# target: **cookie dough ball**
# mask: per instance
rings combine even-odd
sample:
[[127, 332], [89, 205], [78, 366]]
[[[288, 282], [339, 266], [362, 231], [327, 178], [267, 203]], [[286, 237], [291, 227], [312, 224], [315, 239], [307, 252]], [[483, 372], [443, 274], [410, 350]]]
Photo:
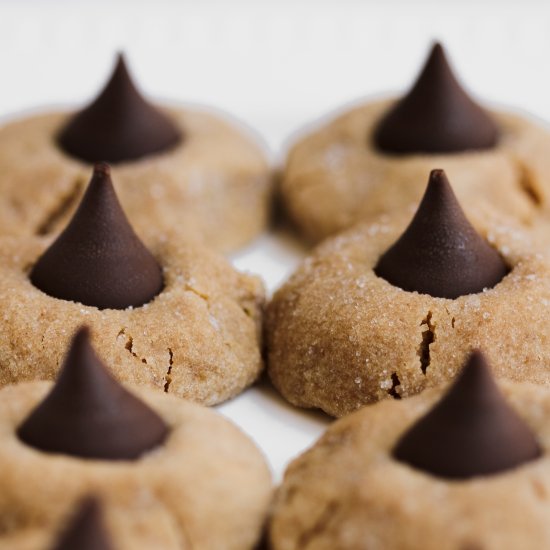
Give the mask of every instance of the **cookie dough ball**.
[[482, 357], [475, 354], [450, 390], [433, 389], [404, 401], [385, 401], [358, 411], [332, 424], [322, 438], [308, 451], [291, 464], [276, 498], [270, 532], [273, 550], [319, 549], [362, 550], [381, 548], [408, 550], [459, 550], [476, 549], [493, 550], [536, 549], [550, 545], [550, 525], [548, 521], [548, 501], [550, 493], [550, 431], [547, 420], [550, 409], [549, 388], [523, 383], [502, 382], [496, 385]]
[[537, 213], [550, 211], [550, 159], [547, 153], [550, 148], [550, 136], [545, 129], [523, 116], [495, 111], [485, 112], [469, 98], [453, 75], [440, 45], [436, 44], [421, 74], [411, 90], [402, 98], [369, 102], [342, 114], [296, 143], [290, 151], [281, 185], [281, 192], [289, 214], [305, 236], [316, 242], [362, 220], [373, 220], [376, 216], [407, 208], [410, 204], [417, 204], [422, 195], [424, 174], [435, 166], [443, 167], [453, 181], [457, 195], [470, 215], [504, 215], [527, 225]]
[[213, 411], [174, 397], [134, 387], [125, 389], [110, 376], [90, 346], [86, 331], [80, 331], [75, 338], [56, 383], [36, 382], [7, 387], [0, 390], [0, 468], [0, 543], [16, 540], [47, 540], [50, 545], [63, 533], [82, 500], [92, 496], [101, 502], [104, 529], [114, 548], [152, 549], [252, 549], [259, 538], [271, 498], [271, 482], [268, 467], [255, 445], [234, 425]]
[[255, 381], [263, 367], [261, 352], [261, 328], [264, 298], [263, 285], [257, 277], [239, 273], [224, 259], [206, 250], [203, 245], [186, 241], [176, 234], [163, 238], [150, 236], [143, 245], [130, 226], [117, 200], [106, 165], [98, 165], [83, 199], [71, 222], [54, 242], [45, 237], [5, 238], [0, 241], [0, 308], [2, 312], [0, 327], [0, 384], [55, 378], [70, 336], [83, 322], [93, 329], [94, 344], [102, 355], [109, 358], [109, 368], [117, 380], [145, 385], [208, 405], [216, 404], [236, 395]]
[[408, 397], [429, 387], [443, 384], [455, 376], [465, 353], [474, 348], [483, 348], [493, 362], [496, 375], [544, 384], [550, 383], [550, 261], [531, 246], [527, 235], [509, 226], [492, 226], [483, 219], [475, 220], [475, 229], [464, 215], [442, 170], [434, 170], [418, 211], [411, 222], [402, 216], [381, 218], [377, 223], [362, 224], [320, 245], [273, 298], [266, 313], [266, 331], [269, 375], [274, 384], [286, 399], [296, 406], [320, 408], [334, 416], [341, 416], [380, 399]]
[[264, 152], [248, 135], [235, 125], [212, 113], [190, 108], [158, 108], [148, 103], [134, 86], [121, 56], [106, 87], [93, 103], [78, 113], [56, 112], [33, 116], [12, 122], [0, 129], [0, 235], [43, 235], [58, 231], [67, 222], [83, 194], [92, 162], [106, 161], [115, 164], [117, 192], [129, 218], [140, 234], [174, 232], [184, 235], [194, 235], [211, 247], [228, 252], [245, 244], [262, 231], [267, 222], [271, 190], [271, 176]]

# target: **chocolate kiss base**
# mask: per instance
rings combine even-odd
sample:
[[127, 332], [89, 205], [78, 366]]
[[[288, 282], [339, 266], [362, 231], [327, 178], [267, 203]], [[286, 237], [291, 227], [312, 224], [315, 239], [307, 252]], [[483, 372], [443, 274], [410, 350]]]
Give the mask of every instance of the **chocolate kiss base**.
[[18, 435], [24, 443], [44, 452], [90, 459], [115, 460], [135, 460], [165, 443], [170, 430], [164, 421], [150, 408], [129, 392], [110, 375], [105, 365], [100, 361], [91, 345], [89, 329], [81, 328], [74, 336], [58, 377], [51, 392], [25, 420], [17, 430]]
[[486, 112], [470, 98], [453, 75], [441, 44], [436, 43], [433, 47], [420, 75], [410, 91], [385, 113], [375, 129], [373, 139], [377, 147], [385, 153], [404, 154], [437, 154], [489, 149], [497, 144], [499, 131], [490, 114]]
[[104, 309], [122, 309], [140, 306], [152, 300], [162, 289], [164, 284], [160, 266], [133, 230], [117, 198], [110, 175], [110, 167], [104, 163], [95, 165], [92, 178], [76, 212], [67, 226], [34, 265], [29, 277], [35, 286], [50, 296]]
[[181, 133], [169, 117], [162, 113], [144, 99], [132, 81], [123, 56], [119, 55], [117, 63], [108, 83], [96, 99], [87, 107], [73, 115], [59, 132], [57, 139], [60, 146], [66, 153], [85, 162], [92, 163], [103, 161], [113, 163], [136, 160], [146, 156], [167, 151], [176, 146], [182, 139]]
[[432, 170], [425, 194], [410, 224], [400, 237], [380, 258], [375, 268], [376, 274], [396, 286], [408, 291], [415, 291], [437, 297], [453, 299], [463, 295], [478, 293], [499, 283], [508, 272], [508, 268], [496, 250], [490, 246], [484, 238], [479, 235], [463, 213], [443, 170]]
[[393, 455], [396, 459], [428, 474], [451, 479], [467, 479], [478, 476], [494, 475], [511, 470], [538, 458], [542, 455], [542, 450], [529, 427], [506, 401], [495, 382], [485, 358], [480, 351], [476, 351], [468, 358], [464, 367], [443, 398], [423, 417], [405, 431], [394, 448]]

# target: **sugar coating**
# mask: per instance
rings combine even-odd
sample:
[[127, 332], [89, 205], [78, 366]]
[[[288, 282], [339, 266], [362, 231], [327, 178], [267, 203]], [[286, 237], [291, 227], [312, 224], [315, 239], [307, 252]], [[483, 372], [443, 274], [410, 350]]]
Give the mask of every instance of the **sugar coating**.
[[90, 494], [96, 495], [103, 504], [106, 525], [116, 548], [179, 550], [196, 548], [213, 549], [251, 549], [259, 537], [271, 498], [271, 476], [262, 454], [237, 427], [217, 413], [186, 401], [145, 389], [129, 388], [161, 415], [170, 427], [171, 431], [166, 443], [135, 461], [104, 461], [83, 459], [57, 454], [47, 454], [26, 445], [17, 438], [15, 430], [51, 388], [51, 382], [34, 382], [3, 388], [0, 392], [0, 548], [27, 548], [49, 548], [80, 500]]
[[433, 389], [404, 401], [385, 401], [358, 411], [333, 423], [318, 442], [289, 466], [276, 496], [270, 532], [273, 550], [297, 550], [302, 548], [356, 550], [392, 548], [407, 550], [490, 550], [539, 549], [550, 545], [550, 458], [547, 451], [550, 447], [550, 391], [546, 388], [524, 383], [501, 382], [501, 387], [510, 403], [534, 432], [545, 453], [541, 458], [500, 474], [479, 477], [464, 481], [446, 481], [394, 460], [391, 453], [401, 434], [440, 399], [443, 390]]
[[0, 385], [24, 381], [54, 379], [67, 350], [71, 338], [78, 327], [84, 324], [91, 328], [92, 342], [97, 352], [118, 380], [144, 385], [207, 405], [213, 405], [236, 395], [256, 379], [263, 367], [261, 355], [261, 325], [264, 300], [264, 288], [260, 278], [238, 272], [223, 258], [207, 251], [197, 243], [186, 243], [174, 235], [167, 240], [149, 239], [144, 242], [163, 268], [165, 287], [149, 304], [124, 310], [102, 309], [50, 297], [33, 286], [28, 276], [33, 264], [49, 244], [49, 239], [33, 237], [23, 238], [3, 238], [0, 243]]
[[361, 220], [370, 220], [383, 213], [395, 212], [419, 201], [424, 192], [431, 169], [441, 168], [445, 170], [456, 194], [467, 213], [492, 213], [503, 214], [527, 224], [542, 211], [548, 213], [550, 209], [550, 134], [541, 127], [523, 117], [507, 113], [491, 112], [501, 130], [500, 142], [493, 150], [446, 154], [415, 154], [399, 156], [384, 154], [377, 150], [370, 140], [377, 122], [395, 100], [384, 100], [369, 103], [350, 110], [298, 141], [290, 151], [281, 185], [283, 199], [295, 223], [310, 240], [317, 241], [348, 227]]
[[[114, 186], [124, 209], [135, 229], [141, 234], [174, 231], [186, 237], [192, 235], [214, 248], [224, 251], [232, 250], [246, 243], [264, 228], [267, 220], [271, 191], [269, 168], [263, 151], [237, 128], [216, 115], [189, 109], [171, 109], [165, 111], [185, 135], [184, 141], [172, 150], [136, 161], [120, 163], [112, 167]], [[55, 143], [55, 135], [70, 115], [66, 113], [51, 113], [31, 117], [13, 122], [0, 129], [0, 235], [46, 234], [64, 227], [76, 207], [91, 176], [92, 166], [67, 156]]]
[[320, 245], [273, 298], [267, 309], [265, 326], [268, 354], [268, 372], [274, 384], [286, 399], [297, 406], [320, 408], [334, 416], [341, 416], [380, 399], [406, 397], [450, 380], [462, 365], [466, 355], [474, 348], [481, 348], [487, 355], [496, 375], [522, 381], [550, 384], [550, 259], [539, 253], [526, 234], [512, 226], [486, 225], [484, 220], [472, 220], [480, 233], [498, 249], [512, 271], [494, 288], [453, 300], [405, 291], [376, 276], [373, 270], [381, 256], [401, 234], [410, 220], [410, 216], [396, 216], [371, 224], [362, 224]]

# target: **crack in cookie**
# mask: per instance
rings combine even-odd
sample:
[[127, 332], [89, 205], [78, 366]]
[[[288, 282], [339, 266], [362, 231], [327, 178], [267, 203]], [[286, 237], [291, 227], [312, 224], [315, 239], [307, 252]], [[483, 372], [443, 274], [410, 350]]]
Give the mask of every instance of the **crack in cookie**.
[[173, 362], [173, 352], [171, 348], [168, 348], [169, 358], [169, 364], [165, 377], [164, 392], [167, 393], [169, 392], [169, 388], [172, 381], [171, 372], [172, 372]]
[[417, 350], [417, 354], [420, 360], [420, 366], [423, 374], [425, 375], [431, 361], [430, 352], [430, 345], [434, 342], [436, 337], [435, 332], [435, 324], [431, 324], [432, 312], [429, 311], [425, 319], [420, 324], [421, 327], [425, 325], [426, 329], [421, 332], [422, 339]]
[[393, 372], [391, 376], [391, 380], [392, 384], [391, 388], [387, 390], [388, 395], [395, 399], [401, 399], [401, 396], [399, 392], [398, 388], [401, 384], [400, 380], [397, 373]]

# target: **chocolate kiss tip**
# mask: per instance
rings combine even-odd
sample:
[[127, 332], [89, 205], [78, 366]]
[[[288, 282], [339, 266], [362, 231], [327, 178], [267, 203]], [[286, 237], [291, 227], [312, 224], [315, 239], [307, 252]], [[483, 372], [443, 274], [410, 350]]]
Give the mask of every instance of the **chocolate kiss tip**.
[[541, 449], [529, 427], [508, 404], [494, 381], [482, 352], [476, 351], [470, 355], [464, 368], [445, 396], [423, 417], [410, 427], [402, 436], [393, 450], [394, 458], [413, 467], [443, 478], [462, 479], [490, 475], [512, 469], [537, 458], [541, 455]]
[[144, 99], [132, 81], [123, 55], [119, 52], [114, 69], [109, 81], [96, 99], [89, 105], [72, 116], [57, 135], [58, 144], [68, 155], [90, 163], [104, 160], [113, 163], [135, 160], [149, 155], [166, 151], [177, 145], [182, 139], [181, 132], [168, 117]]
[[30, 274], [31, 282], [42, 291], [53, 297], [103, 309], [124, 309], [131, 306], [138, 307], [152, 300], [163, 289], [163, 278], [160, 266], [132, 229], [118, 201], [110, 176], [110, 168], [105, 164], [97, 164], [94, 169], [93, 176], [76, 212], [66, 228], [38, 260]]
[[415, 83], [408, 93], [392, 106], [379, 122], [374, 132], [374, 142], [379, 149], [385, 152], [397, 154], [429, 153], [438, 154], [494, 148], [498, 140], [498, 128], [488, 113], [470, 98], [456, 79], [449, 65], [443, 48], [440, 43], [435, 43], [425, 64]]
[[118, 460], [133, 460], [162, 444], [168, 435], [169, 429], [163, 420], [143, 402], [129, 392], [111, 376], [92, 348], [88, 328], [81, 328], [75, 335], [56, 382], [49, 394], [29, 415], [20, 426], [17, 432], [20, 439], [28, 445], [45, 452], [62, 454], [89, 459]]
[[415, 215], [407, 228], [398, 240], [381, 256], [375, 269], [376, 274], [393, 285], [407, 291], [415, 291], [435, 297], [454, 299], [464, 295], [478, 293], [499, 283], [508, 272], [508, 268], [496, 250], [489, 245], [476, 231], [465, 216], [455, 196], [443, 170], [433, 170], [430, 175], [427, 189]]
[[114, 550], [112, 543], [103, 523], [102, 514], [102, 508], [100, 502], [95, 498], [91, 497], [87, 497], [79, 504], [75, 514], [70, 521], [52, 550]]
[[[101, 176], [105, 178], [110, 178], [111, 174], [111, 169], [109, 165], [105, 162], [99, 162], [94, 165], [94, 175]], [[104, 181], [106, 180], [101, 180]]]

